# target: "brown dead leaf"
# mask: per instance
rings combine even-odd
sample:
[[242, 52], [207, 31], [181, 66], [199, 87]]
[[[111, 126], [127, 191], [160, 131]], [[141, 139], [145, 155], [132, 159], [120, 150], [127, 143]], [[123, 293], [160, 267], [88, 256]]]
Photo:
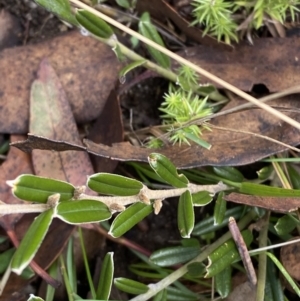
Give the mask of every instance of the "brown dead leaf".
[[6, 49], [0, 52], [0, 68], [1, 72], [0, 91], [0, 105], [2, 108], [0, 111], [0, 132], [5, 133], [27, 133], [29, 121], [29, 97], [31, 84], [35, 78], [40, 62], [44, 57], [48, 57], [56, 71], [69, 100], [74, 115], [77, 122], [87, 122], [97, 118], [105, 104], [106, 100], [118, 77], [118, 71], [120, 66], [112, 50], [107, 46], [89, 37], [84, 37], [75, 31], [59, 37], [38, 44]]
[[[118, 97], [114, 91], [112, 91], [101, 113], [94, 124], [89, 133], [88, 138], [89, 139], [97, 143], [104, 143], [108, 145], [114, 143], [123, 141], [123, 128], [121, 111]], [[94, 166], [95, 172], [110, 172], [115, 169], [118, 162], [110, 160], [106, 158], [98, 156], [92, 156], [92, 162]]]
[[[97, 144], [89, 140], [83, 140], [89, 153], [119, 161], [136, 161], [147, 162], [147, 158], [151, 152], [155, 151], [165, 155], [174, 163], [177, 168], [191, 168], [210, 165], [215, 166], [234, 166], [250, 164], [271, 155], [284, 151], [288, 147], [249, 134], [233, 132], [229, 130], [213, 129], [211, 132], [207, 131], [203, 133], [203, 139], [209, 142], [213, 147], [209, 150], [205, 149], [198, 145], [171, 145], [155, 150], [134, 146], [127, 142], [115, 143], [110, 146], [103, 144]], [[216, 126], [228, 128], [234, 131], [238, 130], [242, 131], [251, 132], [266, 136], [292, 146], [299, 145], [300, 137], [299, 131], [287, 124], [281, 122], [261, 109], [253, 108], [248, 110], [218, 117], [211, 123]], [[85, 150], [83, 147], [68, 143], [62, 142], [56, 142], [51, 139], [40, 137], [35, 137], [28, 135], [28, 141], [11, 144], [27, 152], [35, 148], [63, 151], [68, 149]], [[290, 111], [285, 113], [296, 120], [300, 121], [300, 114], [289, 112], [298, 109], [300, 105], [296, 95], [292, 97], [279, 99], [269, 103], [274, 106], [283, 108]], [[242, 102], [235, 102], [236, 106]], [[224, 108], [225, 110], [232, 105]]]
[[[38, 79], [33, 82], [31, 90], [30, 113], [30, 132], [36, 134], [65, 141], [73, 142], [77, 144], [81, 144], [75, 121], [73, 117], [71, 109], [62, 86], [54, 70], [50, 65], [48, 60], [44, 59], [41, 64], [38, 74]], [[34, 150], [32, 156], [35, 173], [40, 176], [52, 177], [60, 180], [69, 182], [76, 186], [84, 185], [86, 181], [86, 176], [93, 173], [93, 169], [87, 154], [71, 151], [60, 153], [49, 151]]]
[[[33, 172], [30, 155], [27, 154], [17, 149], [12, 147], [9, 152], [5, 161], [0, 167], [0, 200], [8, 204], [20, 204], [24, 202], [13, 197], [11, 192], [11, 188], [6, 183], [7, 180], [13, 180], [21, 174], [32, 174]], [[0, 217], [0, 225], [7, 231], [13, 229], [15, 224], [24, 214], [14, 214], [12, 215], [7, 215]], [[20, 140], [25, 138], [24, 136], [16, 135], [10, 135], [10, 141], [12, 142]], [[0, 215], [1, 213], [1, 203], [0, 205]]]
[[[280, 259], [282, 264], [292, 278], [297, 281], [300, 281], [300, 243], [298, 242], [299, 243], [290, 244], [282, 247], [280, 253]], [[288, 289], [293, 292], [295, 291], [288, 285], [287, 281], [285, 281]], [[299, 239], [299, 237], [295, 237], [291, 240], [298, 239]]]
[[[300, 44], [300, 39], [296, 37], [291, 38], [261, 38], [256, 40], [253, 46], [246, 42], [242, 42], [231, 51], [226, 51], [215, 48], [202, 45], [186, 49], [178, 54], [189, 60], [207, 71], [219, 77], [240, 89], [246, 91], [251, 91], [254, 84], [264, 84], [268, 88], [270, 92], [280, 91], [290, 87], [298, 85], [300, 81], [300, 72], [299, 74], [300, 58], [299, 50]], [[210, 81], [202, 77], [202, 82]]]
[[7, 11], [3, 9], [0, 12], [0, 50], [6, 48], [15, 46], [20, 43], [20, 38], [21, 28], [19, 20], [15, 17], [11, 15], [8, 11]]
[[234, 288], [234, 289], [230, 294], [225, 300], [228, 301], [255, 301], [256, 299], [256, 290], [252, 288], [254, 287], [248, 282], [243, 282], [245, 283], [240, 284]]
[[265, 197], [241, 194], [237, 193], [230, 193], [229, 195], [225, 195], [224, 198], [227, 201], [233, 202], [254, 207], [258, 207], [273, 211], [284, 213], [291, 212], [297, 210], [300, 206], [300, 201], [299, 197]]
[[[286, 150], [287, 147], [275, 143], [249, 134], [232, 132], [228, 130], [213, 129], [211, 132], [205, 131], [202, 138], [213, 146], [210, 150], [205, 149], [198, 145], [193, 144], [192, 146], [184, 145], [167, 146], [155, 151], [165, 155], [179, 168], [190, 168], [209, 165], [218, 166], [226, 166], [243, 165], [252, 163], [273, 154]], [[211, 123], [215, 126], [256, 133], [272, 138], [293, 146], [299, 144], [300, 138], [299, 131], [286, 123], [282, 123], [264, 111], [259, 109], [254, 108], [252, 109], [218, 117]], [[83, 141], [87, 147], [87, 151], [102, 156], [121, 161], [142, 161], [147, 162], [147, 157], [154, 149], [140, 148], [132, 145], [127, 142], [115, 144], [111, 147], [101, 144], [96, 144], [91, 141]], [[300, 106], [297, 96], [274, 101], [270, 104], [287, 108], [294, 110]], [[288, 112], [290, 113], [286, 114], [300, 121], [300, 114]], [[235, 102], [236, 106], [242, 102]], [[231, 107], [231, 105], [224, 108], [225, 109]]]

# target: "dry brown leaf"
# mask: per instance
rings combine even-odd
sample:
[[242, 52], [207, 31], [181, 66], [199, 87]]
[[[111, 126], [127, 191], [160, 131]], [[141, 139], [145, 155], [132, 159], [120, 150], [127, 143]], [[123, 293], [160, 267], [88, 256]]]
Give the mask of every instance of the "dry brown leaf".
[[[209, 165], [220, 166], [229, 166], [249, 164], [271, 155], [287, 149], [287, 147], [275, 143], [249, 134], [241, 133], [237, 133], [227, 130], [213, 129], [212, 132], [204, 132], [202, 139], [211, 143], [212, 147], [209, 151], [198, 145], [168, 146], [154, 151], [165, 154], [178, 168], [190, 168]], [[299, 144], [300, 138], [299, 131], [286, 123], [282, 123], [264, 111], [259, 109], [254, 108], [252, 109], [223, 116], [213, 120], [212, 124], [219, 127], [223, 127], [235, 130], [246, 131], [260, 134], [280, 141], [293, 146]], [[127, 142], [115, 144], [111, 147], [101, 144], [96, 144], [91, 141], [84, 140], [84, 142], [89, 152], [113, 159], [123, 161], [142, 161], [147, 162], [147, 156], [154, 150], [132, 146]], [[291, 97], [273, 101], [271, 105], [289, 108], [294, 110], [300, 107], [297, 97]], [[300, 121], [300, 114], [289, 112], [286, 114]], [[236, 105], [241, 104], [237, 101]]]
[[[13, 196], [11, 192], [11, 188], [6, 183], [7, 180], [13, 180], [21, 174], [32, 174], [33, 172], [31, 160], [30, 155], [27, 154], [17, 149], [12, 147], [10, 149], [5, 162], [1, 164], [0, 169], [0, 200], [8, 204], [20, 204], [24, 202], [17, 199]], [[14, 226], [23, 215], [24, 214], [14, 214], [12, 215], [7, 215], [0, 217], [0, 224], [6, 231], [14, 228]], [[20, 140], [25, 138], [25, 136], [15, 135], [11, 135], [10, 140], [12, 142]], [[1, 203], [0, 206], [1, 209]]]
[[[289, 275], [293, 278], [298, 286], [299, 289], [300, 285], [300, 263], [299, 265], [300, 259], [300, 242], [288, 245], [282, 247], [280, 253], [280, 260], [282, 264], [287, 271]], [[283, 283], [283, 286], [290, 291], [290, 292], [295, 293], [295, 291], [283, 275], [280, 272], [279, 276]], [[298, 237], [294, 237], [290, 240], [299, 239], [299, 237]]]
[[77, 122], [86, 122], [95, 119], [100, 113], [110, 92], [113, 88], [118, 77], [118, 71], [121, 67], [113, 52], [109, 47], [90, 37], [84, 37], [75, 31], [59, 37], [38, 44], [6, 49], [0, 52], [0, 68], [1, 72], [0, 91], [0, 105], [2, 108], [0, 111], [0, 132], [5, 133], [27, 133], [29, 121], [29, 97], [31, 84], [35, 78], [40, 62], [44, 57], [48, 57], [51, 63], [55, 69], [62, 84], [65, 90], [73, 112]]
[[[254, 84], [264, 84], [268, 88], [270, 92], [280, 91], [299, 84], [300, 80], [299, 65], [300, 67], [300, 55], [298, 50], [300, 46], [300, 39], [296, 37], [294, 38], [261, 38], [256, 40], [253, 46], [246, 42], [242, 42], [231, 51], [225, 51], [222, 49], [215, 48], [202, 45], [186, 49], [178, 54], [194, 63], [198, 66], [230, 83], [240, 89], [246, 91], [251, 91]], [[202, 77], [202, 83], [209, 81]]]
[[0, 12], [0, 50], [18, 45], [20, 43], [21, 27], [19, 20], [15, 17], [11, 15], [8, 11], [7, 11], [3, 9]]
[[[93, 154], [114, 160], [125, 161], [136, 161], [147, 162], [147, 158], [151, 152], [155, 151], [165, 155], [179, 168], [191, 168], [210, 165], [215, 166], [235, 166], [253, 163], [266, 157], [286, 150], [287, 146], [277, 144], [271, 141], [245, 133], [238, 133], [227, 130], [214, 129], [210, 132], [206, 130], [203, 135], [203, 139], [209, 142], [213, 146], [209, 151], [198, 145], [171, 145], [156, 150], [134, 146], [127, 142], [119, 143], [115, 143], [111, 146], [103, 144], [97, 144], [88, 140], [84, 140], [86, 148], [70, 143], [60, 142], [58, 143], [46, 138], [29, 136], [27, 141], [13, 144], [25, 151], [30, 151], [35, 148], [62, 151], [69, 149], [80, 150], [85, 150]], [[223, 127], [231, 129], [255, 133], [266, 136], [292, 146], [299, 145], [300, 137], [299, 131], [287, 124], [281, 122], [261, 109], [253, 108], [248, 110], [218, 117], [211, 123], [218, 127]], [[287, 97], [270, 102], [273, 106], [284, 108], [286, 114], [299, 121], [300, 117], [299, 113], [290, 111], [297, 111], [300, 105], [297, 96]], [[238, 101], [234, 103], [238, 105], [242, 103]], [[223, 109], [231, 108], [230, 105]]]
[[[77, 144], [81, 144], [75, 121], [67, 98], [59, 79], [54, 70], [50, 65], [48, 60], [44, 59], [41, 64], [38, 74], [38, 79], [32, 83], [30, 109], [30, 132], [39, 135], [44, 135], [53, 139], [54, 138], [59, 140], [73, 142]], [[69, 182], [75, 186], [84, 185], [86, 181], [86, 176], [93, 173], [93, 169], [87, 154], [71, 151], [60, 153], [49, 151], [34, 150], [32, 154], [33, 164], [36, 175], [50, 177]]]
[[[104, 143], [108, 145], [114, 143], [123, 141], [123, 128], [121, 111], [118, 97], [114, 91], [112, 91], [101, 113], [94, 124], [89, 133], [88, 138], [89, 139], [98, 143]], [[95, 172], [110, 172], [115, 169], [118, 162], [110, 160], [106, 158], [98, 156], [92, 156], [92, 162], [94, 166]]]
[[240, 284], [234, 288], [234, 289], [230, 294], [225, 300], [228, 301], [255, 301], [256, 299], [256, 290], [254, 289], [253, 288], [249, 282], [245, 282], [241, 284]]
[[300, 201], [299, 197], [271, 197], [248, 195], [236, 193], [230, 193], [229, 195], [225, 195], [224, 198], [227, 201], [250, 206], [254, 207], [258, 207], [273, 211], [284, 213], [291, 212], [297, 210], [300, 206]]
[[[300, 281], [300, 243], [298, 242], [296, 243], [287, 245], [282, 247], [281, 249], [280, 256], [281, 262], [288, 273], [295, 280]], [[291, 240], [298, 239], [299, 239], [299, 237], [295, 237]]]

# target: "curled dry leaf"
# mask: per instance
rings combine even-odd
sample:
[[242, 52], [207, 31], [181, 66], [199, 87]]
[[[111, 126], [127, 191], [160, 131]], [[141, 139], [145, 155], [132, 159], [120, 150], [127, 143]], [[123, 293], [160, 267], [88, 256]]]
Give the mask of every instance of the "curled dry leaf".
[[[211, 122], [213, 126], [217, 126], [211, 132], [205, 131], [202, 137], [205, 141], [209, 142], [212, 146], [210, 150], [205, 149], [198, 145], [171, 145], [155, 150], [169, 158], [177, 168], [191, 168], [210, 165], [217, 166], [234, 166], [250, 164], [266, 157], [285, 150], [289, 147], [249, 134], [236, 132], [236, 130], [255, 133], [266, 136], [292, 146], [299, 145], [300, 137], [299, 131], [288, 124], [284, 123], [260, 109], [256, 108], [255, 108], [218, 117]], [[28, 136], [28, 141], [12, 144], [25, 151], [29, 151], [35, 148], [46, 149], [50, 149], [61, 151], [69, 149], [80, 150], [84, 150], [96, 155], [114, 160], [125, 161], [138, 161], [147, 162], [147, 157], [154, 150], [131, 145], [129, 142], [115, 143], [111, 146], [104, 144], [97, 144], [89, 140], [84, 140], [85, 148], [81, 146], [63, 142], [56, 142], [50, 139]], [[288, 115], [296, 120], [300, 121], [300, 117], [298, 110], [300, 104], [296, 96], [289, 96], [269, 103], [272, 105], [281, 109]], [[237, 100], [234, 104], [239, 105], [243, 102]], [[223, 108], [226, 109], [231, 108], [233, 103]]]
[[121, 67], [116, 58], [112, 50], [107, 46], [90, 37], [84, 37], [75, 31], [53, 39], [34, 45], [23, 46], [10, 49], [6, 49], [0, 52], [0, 68], [1, 72], [0, 91], [0, 106], [3, 108], [0, 112], [0, 132], [5, 133], [27, 133], [29, 121], [29, 102], [30, 86], [34, 79], [42, 58], [47, 57], [55, 69], [63, 87], [64, 87], [74, 115], [77, 122], [87, 122], [97, 118], [101, 111], [111, 90], [115, 85], [118, 75], [118, 71]]

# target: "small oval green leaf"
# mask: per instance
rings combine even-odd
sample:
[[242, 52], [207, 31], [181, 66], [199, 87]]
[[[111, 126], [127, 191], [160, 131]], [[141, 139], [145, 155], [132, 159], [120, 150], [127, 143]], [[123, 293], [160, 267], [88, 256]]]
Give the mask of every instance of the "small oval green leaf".
[[88, 11], [80, 9], [78, 9], [75, 16], [78, 23], [88, 31], [94, 35], [104, 39], [109, 39], [114, 33], [110, 26], [103, 20], [92, 13]]
[[37, 3], [56, 15], [60, 18], [70, 23], [70, 24], [77, 25], [77, 22], [74, 16], [71, 11], [70, 1], [66, 0], [56, 0], [52, 1], [46, 0], [35, 0], [36, 4]]
[[[262, 168], [258, 171], [257, 172], [258, 177], [261, 181], [265, 181], [269, 179], [272, 174], [274, 170], [274, 169], [272, 165], [268, 165], [270, 166], [266, 166]], [[295, 187], [293, 188], [298, 188], [296, 187]]]
[[[225, 243], [218, 248], [208, 256], [209, 263], [206, 269], [207, 274], [206, 272], [205, 278], [210, 277], [212, 277], [218, 274], [232, 263], [239, 259], [240, 257], [239, 253], [233, 240], [231, 239]], [[241, 232], [241, 233], [245, 242], [248, 247], [253, 240], [253, 236], [250, 230], [245, 230]]]
[[135, 225], [147, 216], [153, 211], [153, 207], [151, 205], [147, 205], [143, 203], [138, 202], [130, 206], [124, 211], [119, 214], [114, 220], [112, 224], [110, 229], [109, 234], [114, 237], [119, 237], [126, 233], [129, 230]]
[[231, 266], [229, 266], [215, 276], [215, 281], [216, 291], [218, 292], [222, 299], [227, 298], [231, 291], [231, 284], [232, 278], [231, 276], [232, 270]]
[[202, 277], [204, 275], [205, 271], [205, 265], [203, 263], [199, 262], [194, 262], [190, 264], [188, 264], [187, 268], [188, 272], [191, 277]]
[[30, 262], [34, 256], [37, 252], [47, 232], [52, 220], [54, 213], [54, 209], [50, 209], [40, 214], [38, 217], [37, 216], [27, 231], [18, 248], [13, 256], [11, 265], [12, 271], [19, 275], [21, 274], [24, 269]]
[[178, 210], [177, 219], [178, 217], [178, 226], [180, 233], [183, 238], [189, 238], [192, 231], [193, 230], [195, 221], [193, 204], [191, 194], [189, 190], [187, 190], [181, 195], [179, 199]]
[[158, 153], [151, 153], [148, 158], [149, 163], [150, 165], [157, 174], [164, 180], [171, 185], [178, 188], [183, 188], [187, 187], [189, 182], [187, 178], [182, 174], [178, 175], [176, 168], [170, 160], [165, 156]]
[[[165, 47], [165, 46], [162, 39], [157, 31], [155, 27], [151, 22], [149, 12], [144, 12], [140, 19], [139, 26], [139, 31], [142, 35], [158, 44], [163, 47]], [[149, 52], [155, 61], [161, 66], [165, 68], [170, 68], [171, 63], [170, 58], [166, 55], [157, 50], [150, 46], [146, 45], [147, 48]]]
[[214, 207], [214, 225], [221, 225], [224, 220], [226, 210], [227, 206], [227, 202], [223, 199], [224, 193], [225, 192], [220, 192], [218, 195], [215, 206]]
[[213, 167], [213, 170], [215, 174], [227, 180], [234, 182], [238, 182], [238, 183], [242, 182], [244, 178], [242, 173], [237, 169], [233, 167], [229, 166], [226, 166], [222, 167]]
[[288, 214], [284, 216], [278, 219], [278, 220], [274, 227], [278, 235], [280, 235], [280, 236], [288, 234], [294, 230], [299, 223], [299, 221], [292, 217], [292, 216]]
[[109, 219], [111, 217], [111, 213], [108, 207], [103, 203], [99, 201], [93, 200], [84, 199], [80, 200], [67, 201], [57, 204], [56, 216], [65, 222], [71, 224], [75, 224], [90, 223], [102, 221]]
[[115, 278], [114, 281], [115, 286], [120, 290], [131, 294], [137, 295], [146, 293], [149, 289], [150, 288], [146, 285], [142, 283], [130, 279], [119, 277], [121, 278]]
[[131, 7], [131, 6], [128, 0], [116, 0], [117, 4], [122, 7], [126, 9], [132, 8]]
[[194, 235], [200, 236], [211, 232], [214, 232], [228, 224], [228, 218], [231, 216], [235, 218], [235, 219], [239, 219], [243, 211], [243, 207], [241, 206], [237, 206], [226, 211], [223, 222], [222, 223], [218, 225], [214, 225], [214, 218], [213, 216], [206, 218], [195, 225], [194, 229], [192, 233]]
[[194, 258], [199, 255], [200, 251], [200, 247], [187, 247], [180, 246], [176, 247], [172, 247], [161, 249], [157, 251], [154, 252], [150, 257], [151, 262], [155, 264], [163, 267], [168, 266], [172, 266], [177, 264], [184, 263]]
[[192, 201], [194, 206], [196, 207], [200, 206], [204, 206], [210, 203], [213, 199], [213, 198], [209, 192], [207, 191], [200, 191], [200, 192], [192, 194]]
[[128, 196], [137, 195], [143, 187], [142, 183], [136, 180], [126, 177], [118, 175], [106, 173], [99, 173], [93, 175], [88, 178], [87, 184], [89, 188], [101, 194], [115, 195], [120, 196]]
[[100, 277], [97, 289], [96, 294], [97, 299], [102, 300], [108, 300], [110, 295], [113, 278], [114, 272], [113, 252], [108, 252], [110, 253], [107, 253], [104, 259], [102, 264]]
[[60, 201], [68, 200], [72, 198], [75, 190], [74, 186], [66, 182], [61, 181], [52, 179], [28, 174], [24, 174], [16, 178], [12, 183], [12, 193], [18, 198], [23, 200], [35, 202], [40, 203], [47, 203], [48, 197], [59, 192], [60, 196]]

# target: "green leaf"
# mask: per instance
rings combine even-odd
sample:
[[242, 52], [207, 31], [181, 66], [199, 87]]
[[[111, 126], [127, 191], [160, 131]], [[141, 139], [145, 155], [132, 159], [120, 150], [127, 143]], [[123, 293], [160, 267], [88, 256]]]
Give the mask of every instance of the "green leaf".
[[258, 196], [265, 196], [284, 197], [299, 197], [300, 195], [300, 190], [292, 189], [288, 189], [258, 184], [247, 182], [242, 182], [240, 188], [239, 187], [239, 192], [246, 194]]
[[126, 9], [130, 9], [131, 7], [131, 6], [128, 0], [116, 0], [117, 4], [121, 7], [122, 7]]
[[30, 297], [26, 300], [29, 301], [43, 301], [45, 300], [32, 294], [30, 294]]
[[150, 257], [151, 262], [155, 264], [163, 267], [176, 265], [177, 264], [184, 263], [194, 258], [199, 255], [200, 251], [200, 247], [188, 247], [178, 246], [176, 247], [170, 247], [155, 251]]
[[114, 220], [112, 224], [110, 229], [109, 234], [114, 237], [119, 237], [121, 236], [129, 230], [135, 225], [142, 220], [147, 216], [153, 211], [153, 207], [140, 202], [138, 202], [130, 206], [124, 211], [119, 214]]
[[170, 301], [195, 301], [199, 300], [199, 296], [191, 291], [187, 290], [184, 291], [180, 289], [170, 286], [168, 286], [167, 289], [167, 300]]
[[101, 194], [115, 195], [120, 196], [128, 196], [137, 195], [143, 187], [142, 183], [136, 180], [126, 177], [118, 175], [106, 173], [99, 173], [93, 175], [88, 178], [87, 184], [89, 188]]
[[78, 24], [73, 14], [72, 13], [70, 3], [68, 0], [35, 0], [36, 3], [44, 7], [44, 8], [58, 16], [60, 18], [70, 23], [71, 24], [76, 25]]
[[271, 259], [268, 256], [267, 261], [267, 273], [266, 284], [265, 297], [266, 301], [284, 301], [284, 295], [283, 291], [284, 291], [282, 286], [281, 281], [279, 278], [278, 271], [275, 266]]
[[0, 274], [3, 274], [8, 267], [12, 257], [15, 251], [15, 249], [13, 248], [11, 248], [5, 251], [0, 254]]
[[93, 200], [84, 199], [82, 200], [76, 200], [66, 201], [58, 204], [57, 207], [56, 216], [65, 222], [71, 224], [77, 224], [99, 222], [111, 218], [111, 213], [108, 207], [103, 203], [99, 201]]
[[[162, 39], [157, 31], [155, 27], [151, 22], [149, 12], [144, 12], [146, 13], [143, 13], [140, 19], [139, 26], [139, 33], [156, 43], [163, 47], [165, 47], [165, 46]], [[146, 45], [147, 48], [149, 52], [155, 61], [161, 66], [168, 69], [171, 65], [170, 58], [166, 55], [157, 50], [150, 46]]]
[[127, 65], [123, 68], [121, 70], [119, 73], [119, 77], [125, 77], [127, 73], [133, 70], [138, 67], [142, 66], [147, 60], [143, 59], [145, 60], [140, 60], [134, 61], [131, 63]]
[[104, 259], [102, 264], [100, 277], [97, 289], [96, 295], [97, 299], [102, 300], [108, 300], [110, 295], [113, 278], [114, 272], [113, 252], [108, 252], [110, 253], [107, 253]]
[[[231, 239], [225, 243], [218, 248], [208, 256], [209, 263], [206, 268], [206, 272], [205, 278], [212, 277], [216, 275], [222, 271], [232, 263], [238, 260], [240, 257], [239, 253], [236, 247], [235, 242]], [[241, 232], [242, 235], [246, 245], [249, 246], [253, 239], [253, 236], [250, 230], [245, 230]]]
[[34, 256], [37, 252], [47, 232], [52, 220], [54, 213], [54, 209], [50, 209], [40, 214], [38, 217], [37, 216], [27, 231], [18, 248], [13, 256], [11, 265], [12, 271], [19, 275], [20, 275], [26, 266], [30, 263]]
[[208, 217], [196, 224], [192, 233], [194, 235], [200, 236], [208, 233], [218, 231], [216, 230], [220, 229], [228, 224], [228, 218], [231, 216], [237, 219], [240, 217], [243, 211], [243, 207], [242, 206], [238, 206], [233, 208], [226, 211], [223, 222], [222, 223], [218, 225], [214, 225], [214, 217]]
[[131, 294], [137, 295], [146, 293], [149, 289], [150, 288], [146, 285], [142, 283], [129, 279], [119, 277], [121, 278], [115, 278], [114, 281], [115, 286], [120, 290]]
[[188, 274], [192, 277], [202, 277], [204, 275], [205, 271], [205, 265], [203, 263], [199, 262], [193, 262], [187, 266]]
[[297, 171], [293, 166], [289, 164], [290, 165], [287, 165], [288, 170], [288, 174], [292, 184], [292, 187], [295, 189], [299, 189], [300, 187], [300, 181], [299, 172], [297, 172]]
[[66, 182], [61, 181], [43, 177], [39, 177], [34, 175], [25, 174], [18, 177], [12, 182], [13, 187], [12, 192], [16, 197], [23, 200], [35, 202], [40, 203], [47, 203], [48, 197], [59, 192], [60, 196], [60, 202], [68, 200], [72, 198], [75, 190], [74, 186]]
[[281, 263], [272, 253], [268, 252], [266, 252], [267, 256], [272, 260], [279, 270], [282, 273], [286, 280], [293, 289], [298, 296], [299, 298], [300, 296], [300, 290], [298, 286], [293, 279], [289, 274]]
[[153, 297], [153, 301], [167, 301], [167, 291], [168, 290], [164, 289], [163, 290], [156, 294], [154, 298]]
[[148, 158], [149, 164], [156, 173], [164, 180], [171, 185], [178, 188], [183, 188], [187, 187], [189, 182], [187, 178], [182, 174], [178, 175], [176, 167], [173, 164], [167, 157], [158, 153], [151, 153]]
[[215, 174], [225, 179], [233, 182], [237, 182], [239, 183], [243, 181], [244, 179], [244, 178], [241, 172], [237, 169], [233, 167], [227, 166], [223, 167], [213, 167], [213, 170]]
[[[272, 174], [274, 170], [273, 166], [271, 165], [267, 166], [265, 166], [258, 171], [257, 170], [258, 177], [261, 181], [265, 181], [269, 179]], [[299, 187], [295, 187], [293, 188], [297, 188]]]
[[204, 206], [210, 203], [213, 199], [213, 198], [209, 192], [207, 191], [200, 191], [200, 192], [192, 194], [192, 198], [193, 204], [195, 207], [201, 206], [199, 207]]
[[218, 195], [215, 206], [214, 207], [214, 225], [221, 225], [224, 220], [225, 213], [227, 208], [226, 209], [227, 203], [223, 198], [224, 194], [224, 192], [220, 192]]
[[189, 190], [187, 190], [181, 195], [179, 199], [178, 210], [177, 218], [178, 222], [178, 226], [180, 233], [183, 238], [189, 238], [192, 231], [193, 230], [195, 221], [193, 204], [191, 194]]
[[231, 266], [229, 266], [215, 276], [215, 281], [216, 291], [218, 292], [222, 299], [226, 298], [229, 294], [231, 291], [231, 284], [232, 278], [231, 276], [232, 270]]
[[114, 33], [110, 26], [103, 20], [92, 13], [88, 11], [82, 9], [78, 9], [75, 16], [78, 23], [88, 31], [94, 35], [99, 37], [103, 39], [109, 39]]
[[185, 134], [186, 138], [187, 138], [196, 143], [202, 147], [209, 150], [210, 149], [212, 145], [206, 141], [204, 140], [192, 133], [185, 132]]
[[291, 215], [288, 214], [284, 216], [278, 219], [278, 220], [274, 227], [276, 231], [280, 236], [288, 234], [294, 230], [299, 222], [299, 221], [291, 216]]

